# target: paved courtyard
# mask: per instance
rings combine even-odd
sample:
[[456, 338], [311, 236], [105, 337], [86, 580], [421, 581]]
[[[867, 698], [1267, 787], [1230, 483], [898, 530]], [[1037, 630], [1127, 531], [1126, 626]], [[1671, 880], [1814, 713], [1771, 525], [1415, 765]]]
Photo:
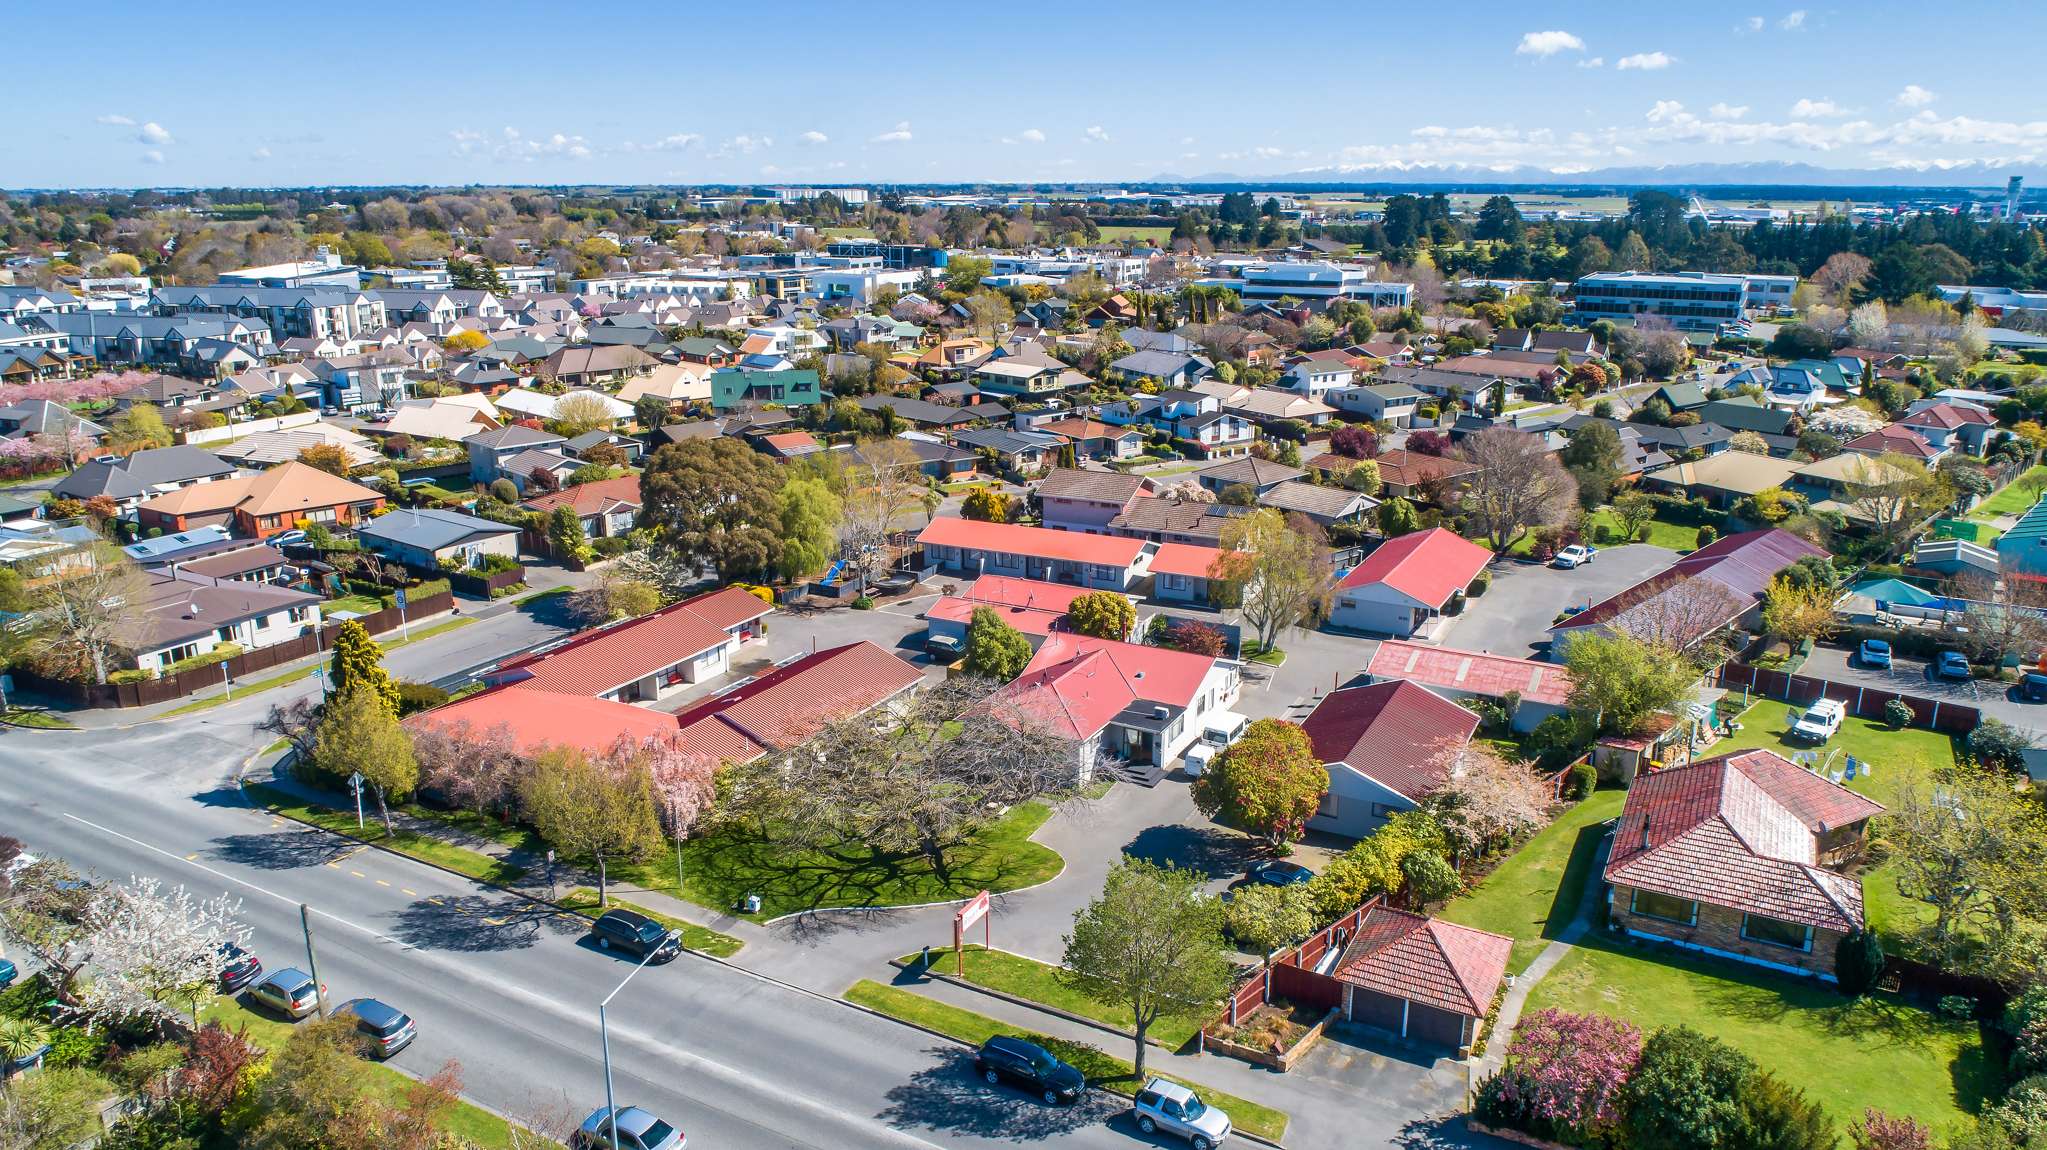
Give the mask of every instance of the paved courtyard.
[[1641, 543], [1600, 549], [1593, 562], [1569, 571], [1531, 562], [1495, 562], [1491, 568], [1494, 577], [1486, 593], [1470, 601], [1462, 614], [1439, 633], [1437, 640], [1445, 646], [1529, 658], [1543, 658], [1549, 642], [1548, 630], [1557, 614], [1574, 605], [1582, 607], [1596, 603], [1671, 565], [1678, 557], [1673, 551]]
[[2047, 736], [2047, 704], [2020, 702], [2012, 686], [2001, 682], [1976, 680], [1963, 682], [1933, 678], [1925, 661], [1895, 656], [1891, 670], [1864, 668], [1848, 648], [1817, 646], [1799, 673], [1834, 682], [1941, 701], [1951, 701], [1978, 708], [1983, 714]]

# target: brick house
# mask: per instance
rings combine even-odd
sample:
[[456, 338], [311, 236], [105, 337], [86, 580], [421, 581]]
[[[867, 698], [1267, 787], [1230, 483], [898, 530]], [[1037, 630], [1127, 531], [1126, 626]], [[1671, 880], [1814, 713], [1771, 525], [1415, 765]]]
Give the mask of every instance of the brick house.
[[1788, 973], [1833, 981], [1837, 946], [1844, 936], [1865, 926], [1861, 881], [1835, 870], [1860, 852], [1869, 820], [1885, 808], [1768, 750], [1752, 750], [1723, 755], [1638, 777], [1629, 791], [1605, 871], [1611, 926], [1630, 934]]

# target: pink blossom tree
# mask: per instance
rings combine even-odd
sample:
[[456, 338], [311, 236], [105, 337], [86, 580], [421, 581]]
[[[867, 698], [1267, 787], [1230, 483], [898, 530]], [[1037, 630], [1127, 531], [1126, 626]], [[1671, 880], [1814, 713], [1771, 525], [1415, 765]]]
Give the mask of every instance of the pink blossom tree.
[[444, 795], [450, 803], [465, 809], [509, 820], [515, 812], [519, 783], [530, 763], [520, 751], [513, 730], [504, 722], [480, 731], [466, 720], [450, 724], [423, 724], [413, 734], [414, 755], [420, 767], [420, 788]]
[[1559, 1129], [1584, 1132], [1619, 1118], [1615, 1100], [1640, 1058], [1644, 1042], [1640, 1029], [1626, 1022], [1602, 1015], [1584, 1015], [1545, 1008], [1521, 1017], [1509, 1045], [1500, 1092], [1503, 1099], [1523, 1107], [1527, 1113], [1556, 1124]]
[[639, 768], [648, 772], [665, 830], [673, 839], [684, 839], [714, 804], [716, 791], [715, 780], [719, 759], [688, 748], [679, 737], [637, 739], [622, 733], [607, 751], [605, 758], [622, 769]]

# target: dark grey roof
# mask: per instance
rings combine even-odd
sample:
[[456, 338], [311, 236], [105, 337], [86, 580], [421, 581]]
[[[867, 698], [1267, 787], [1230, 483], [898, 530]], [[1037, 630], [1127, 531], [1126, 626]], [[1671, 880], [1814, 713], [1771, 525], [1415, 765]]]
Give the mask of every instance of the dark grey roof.
[[1709, 402], [1699, 410], [1702, 421], [1737, 430], [1751, 430], [1770, 435], [1785, 435], [1793, 417], [1792, 413], [1766, 408], [1753, 402], [1724, 400]]
[[884, 407], [893, 409], [900, 418], [916, 423], [939, 426], [970, 422], [978, 417], [958, 407], [935, 404], [923, 400], [885, 394], [877, 394], [861, 397], [857, 402], [859, 407], [868, 412], [878, 414]]
[[476, 538], [518, 532], [517, 527], [458, 512], [436, 509], [403, 509], [372, 519], [357, 529], [358, 537], [373, 540], [383, 540], [432, 552]]
[[464, 442], [477, 443], [493, 449], [512, 447], [530, 447], [566, 443], [563, 437], [547, 432], [512, 424], [500, 428], [483, 431], [466, 437]]
[[62, 498], [87, 499], [103, 494], [118, 499], [139, 497], [155, 486], [234, 475], [235, 467], [212, 454], [194, 447], [178, 445], [143, 450], [119, 459], [95, 459], [81, 466], [63, 479], [52, 490], [53, 496]]

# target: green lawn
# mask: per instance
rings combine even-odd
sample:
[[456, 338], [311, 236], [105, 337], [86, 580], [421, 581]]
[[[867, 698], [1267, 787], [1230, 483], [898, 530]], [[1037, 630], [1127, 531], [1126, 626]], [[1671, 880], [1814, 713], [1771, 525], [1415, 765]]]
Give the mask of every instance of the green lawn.
[[1100, 240], [1104, 243], [1117, 243], [1133, 239], [1141, 240], [1156, 245], [1164, 245], [1170, 240], [1173, 228], [1166, 226], [1122, 225], [1101, 225], [1099, 229]]
[[[315, 672], [316, 667], [303, 667], [262, 679], [235, 683], [233, 691], [244, 695], [257, 693], [307, 677]], [[229, 692], [225, 691], [203, 697], [164, 712], [160, 717], [165, 718], [202, 711], [229, 701]]]
[[275, 813], [357, 839], [488, 882], [511, 885], [525, 875], [525, 869], [472, 850], [403, 828], [388, 836], [368, 799], [365, 804], [365, 825], [358, 830], [353, 812], [305, 803], [283, 791], [257, 783], [243, 783], [244, 791], [258, 804]]
[[40, 709], [12, 707], [0, 713], [0, 721], [11, 725], [28, 728], [62, 730], [75, 730], [77, 725], [62, 714]]
[[1275, 667], [1283, 665], [1287, 658], [1287, 653], [1282, 649], [1275, 647], [1268, 649], [1254, 641], [1244, 644], [1240, 654], [1247, 661]]
[[[234, 999], [222, 997], [200, 1015], [202, 1022], [216, 1021], [231, 1031], [246, 1027], [248, 1039], [274, 1054], [290, 1037], [295, 1026], [270, 1015], [247, 1008]], [[511, 1146], [512, 1134], [506, 1120], [460, 1100], [441, 1123], [442, 1130], [486, 1150], [498, 1150]], [[417, 1081], [389, 1066], [366, 1060], [361, 1062], [360, 1090], [394, 1102]], [[349, 996], [334, 989], [330, 982], [330, 1004]]]
[[537, 601], [570, 593], [574, 588], [568, 584], [560, 586], [532, 592], [520, 596], [513, 600], [513, 606], [521, 608]]
[[384, 608], [383, 602], [376, 598], [359, 594], [350, 594], [325, 601], [321, 605], [323, 613], [331, 615], [334, 611], [351, 611], [365, 615], [377, 612]]
[[1602, 832], [1601, 824], [1619, 814], [1625, 798], [1625, 789], [1603, 789], [1595, 792], [1538, 833], [1480, 883], [1439, 910], [1442, 919], [1511, 936], [1516, 939], [1508, 970], [1519, 974], [1574, 917], [1591, 874]]
[[378, 640], [380, 648], [386, 653], [413, 642], [421, 641], [450, 631], [471, 625], [479, 621], [475, 616], [459, 616], [423, 626], [411, 626], [408, 635], [401, 633], [400, 637]]
[[[630, 910], [644, 915], [680, 933], [684, 947], [727, 959], [744, 947], [743, 941], [709, 928], [664, 914], [650, 908], [613, 896], [608, 899], [610, 907]], [[598, 894], [593, 888], [579, 887], [569, 892], [558, 901], [558, 905], [580, 914], [595, 915], [599, 912]]]
[[1550, 1007], [1622, 1017], [1648, 1030], [1681, 1023], [1730, 1043], [1825, 1107], [1841, 1123], [1860, 1119], [1866, 1106], [1913, 1117], [1937, 1130], [1962, 1123], [2001, 1087], [2001, 1072], [1982, 1048], [1975, 1024], [1949, 1021], [1887, 996], [1873, 995], [1851, 1001], [1822, 985], [1691, 957], [1674, 948], [1636, 949], [1598, 937], [1576, 948], [1532, 990], [1527, 1009]]
[[613, 866], [610, 875], [615, 883], [676, 893], [686, 900], [719, 912], [729, 912], [750, 892], [762, 898], [761, 920], [806, 910], [922, 904], [970, 897], [984, 888], [999, 893], [1043, 882], [1058, 874], [1064, 864], [1057, 852], [1028, 840], [1050, 815], [1052, 809], [1039, 802], [1019, 805], [947, 854], [943, 875], [922, 857], [887, 856], [855, 842], [830, 850], [798, 851], [731, 829], [685, 842], [685, 883], [676, 892], [673, 856], [637, 866]]
[[[862, 979], [844, 993], [846, 1000], [976, 1046], [995, 1035], [1018, 1035], [1018, 1029], [989, 1017], [933, 1000], [903, 989]], [[1040, 1035], [1024, 1034], [1085, 1074], [1091, 1086], [1129, 1097], [1138, 1087], [1131, 1064], [1106, 1054], [1095, 1048]], [[1290, 1118], [1285, 1113], [1220, 1091], [1160, 1074], [1191, 1089], [1206, 1102], [1223, 1110], [1237, 1129], [1277, 1142], [1283, 1137]]]
[[2001, 516], [2022, 514], [2032, 506], [2035, 498], [2021, 482], [2027, 478], [2047, 479], [2047, 464], [2037, 465], [1991, 496], [1968, 513], [1969, 519], [1988, 520]]
[[[1134, 1030], [1134, 1019], [1127, 1007], [1103, 1005], [1058, 980], [1058, 967], [1010, 953], [970, 944], [964, 952], [965, 980], [1126, 1030]], [[1201, 1027], [1201, 1017], [1158, 1021], [1148, 1036], [1171, 1049], [1178, 1050], [1192, 1040]], [[933, 969], [944, 974], [954, 974], [955, 960], [948, 948], [933, 948]], [[913, 953], [900, 959], [914, 965], [921, 956]]]
[[[1650, 521], [1640, 542], [1673, 550], [1690, 551], [1697, 547], [1697, 527], [1671, 523], [1658, 518]], [[1613, 538], [1619, 539], [1621, 527], [1609, 508], [1601, 508], [1586, 517], [1586, 527], [1589, 533], [1602, 524], [1613, 532]]]
[[[1886, 805], [1894, 804], [1901, 793], [1930, 786], [1935, 771], [1952, 765], [1962, 748], [1960, 739], [1941, 733], [1913, 728], [1894, 731], [1881, 722], [1849, 716], [1835, 737], [1820, 750], [1842, 749], [1835, 761], [1837, 770], [1848, 754], [1874, 766], [1872, 771], [1844, 784]], [[1896, 951], [1897, 942], [1933, 918], [1933, 907], [1906, 897], [1897, 890], [1895, 863], [1885, 863], [1862, 874], [1868, 923]], [[1739, 717], [1745, 729], [1709, 749], [1714, 755], [1758, 746], [1789, 756], [1811, 745], [1784, 740], [1786, 703], [1766, 699], [1755, 704]]]

